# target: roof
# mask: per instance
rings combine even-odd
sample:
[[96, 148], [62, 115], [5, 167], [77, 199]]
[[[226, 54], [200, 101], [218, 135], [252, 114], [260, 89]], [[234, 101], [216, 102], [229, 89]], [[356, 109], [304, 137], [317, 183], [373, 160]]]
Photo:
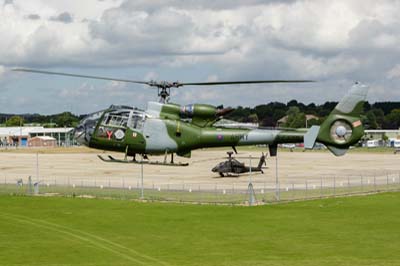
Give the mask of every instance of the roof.
[[56, 138], [48, 136], [37, 136], [30, 139], [32, 140], [36, 139], [47, 140], [56, 141]]
[[46, 134], [55, 133], [69, 133], [73, 131], [75, 129], [73, 128], [41, 128], [39, 129], [35, 129], [29, 132], [29, 133], [33, 134], [37, 134], [48, 133]]
[[0, 127], [0, 136], [27, 136], [30, 134], [48, 134], [55, 133], [53, 134], [62, 133], [69, 133], [73, 131], [73, 128], [45, 128], [42, 126], [38, 126], [40, 127]]
[[30, 132], [34, 130], [39, 130], [44, 128], [42, 127], [0, 127], [0, 136], [28, 136]]
[[400, 133], [400, 129], [374, 129], [372, 130], [366, 130], [363, 132], [367, 133], [371, 133], [369, 134], [374, 133]]

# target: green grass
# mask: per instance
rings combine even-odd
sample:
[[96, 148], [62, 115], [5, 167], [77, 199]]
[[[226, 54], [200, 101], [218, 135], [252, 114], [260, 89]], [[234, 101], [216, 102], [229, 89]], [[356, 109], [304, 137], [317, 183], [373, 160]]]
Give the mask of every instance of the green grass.
[[239, 207], [145, 203], [117, 200], [84, 199], [55, 197], [50, 198], [36, 197], [0, 196], [0, 265], [234, 265], [400, 265], [400, 212], [400, 193], [387, 193], [360, 197], [340, 198], [255, 207]]

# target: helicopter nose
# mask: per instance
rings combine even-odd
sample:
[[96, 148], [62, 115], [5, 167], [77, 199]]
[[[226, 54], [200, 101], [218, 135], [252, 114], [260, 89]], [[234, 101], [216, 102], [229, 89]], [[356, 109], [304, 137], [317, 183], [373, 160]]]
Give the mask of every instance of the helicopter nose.
[[82, 145], [89, 146], [90, 142], [91, 139], [97, 125], [104, 112], [105, 111], [101, 111], [94, 113], [87, 116], [82, 120], [81, 120], [79, 124], [74, 130], [74, 137], [77, 142]]
[[79, 124], [74, 130], [73, 135], [76, 142], [82, 145], [88, 146], [88, 141], [86, 141], [85, 136], [86, 134], [84, 126], [81, 124]]

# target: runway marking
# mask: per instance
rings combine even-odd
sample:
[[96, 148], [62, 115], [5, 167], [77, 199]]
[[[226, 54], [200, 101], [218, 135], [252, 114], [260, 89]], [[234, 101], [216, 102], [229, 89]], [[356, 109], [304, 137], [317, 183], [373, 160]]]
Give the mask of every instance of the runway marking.
[[[81, 241], [89, 243], [98, 248], [103, 249], [134, 262], [138, 263], [142, 265], [154, 265], [154, 262], [161, 265], [168, 266], [169, 264], [158, 259], [142, 254], [137, 251], [122, 245], [96, 235], [79, 230], [63, 226], [49, 222], [39, 219], [35, 219], [24, 216], [7, 213], [1, 213], [3, 217], [22, 223], [24, 223], [49, 230], [51, 230], [67, 235], [71, 236]], [[125, 250], [141, 258], [139, 259], [134, 257], [126, 254], [121, 250]], [[111, 246], [103, 245], [105, 243]], [[147, 262], [143, 260], [151, 261], [152, 262]]]

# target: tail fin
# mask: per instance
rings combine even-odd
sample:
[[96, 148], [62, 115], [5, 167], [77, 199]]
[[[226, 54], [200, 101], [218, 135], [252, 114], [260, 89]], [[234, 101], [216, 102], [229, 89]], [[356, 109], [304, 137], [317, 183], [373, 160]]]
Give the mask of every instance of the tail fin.
[[261, 155], [259, 163], [257, 167], [259, 169], [261, 169], [263, 164], [266, 164], [266, 159], [265, 161], [266, 155], [265, 157], [264, 153], [262, 153], [262, 157]]
[[364, 134], [364, 130], [360, 118], [360, 116], [363, 110], [363, 105], [367, 95], [368, 90], [367, 86], [356, 83], [347, 94], [337, 105], [321, 126], [314, 126], [305, 134], [304, 138], [305, 148], [312, 149], [316, 142], [324, 143], [331, 152], [337, 156], [344, 155], [350, 146], [356, 144]]

